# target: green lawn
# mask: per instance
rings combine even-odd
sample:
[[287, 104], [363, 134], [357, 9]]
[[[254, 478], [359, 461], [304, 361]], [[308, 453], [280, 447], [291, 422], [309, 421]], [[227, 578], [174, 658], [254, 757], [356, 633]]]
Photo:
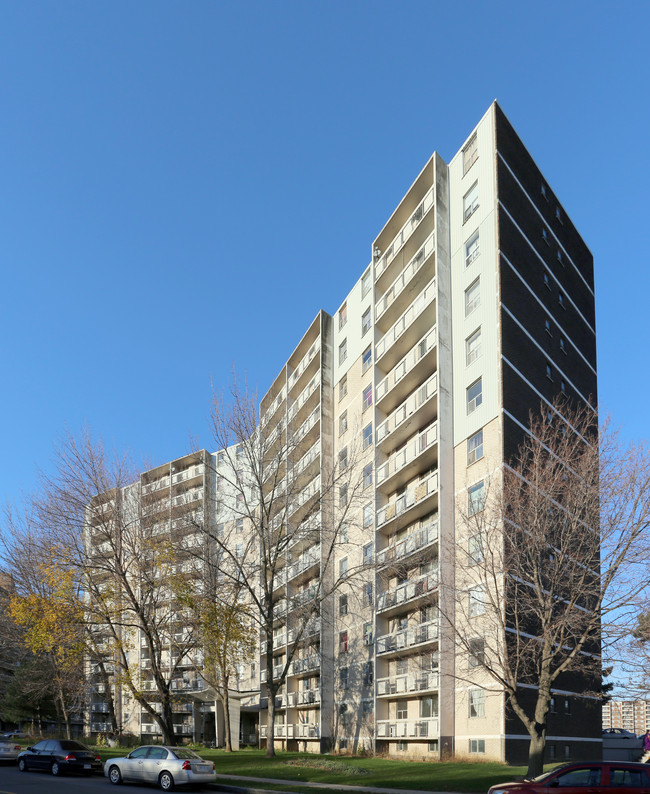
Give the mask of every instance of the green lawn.
[[[285, 790], [300, 791], [300, 782], [307, 782], [414, 789], [431, 791], [484, 792], [493, 784], [510, 780], [525, 775], [526, 767], [512, 767], [496, 763], [428, 762], [338, 756], [325, 756], [296, 753], [279, 753], [275, 759], [266, 759], [263, 750], [245, 750], [228, 754], [221, 750], [200, 750], [200, 756], [215, 762], [217, 773], [295, 781], [295, 785], [274, 787]], [[124, 755], [129, 751], [98, 748], [104, 761], [117, 755]], [[269, 785], [258, 784], [258, 788], [273, 788]]]

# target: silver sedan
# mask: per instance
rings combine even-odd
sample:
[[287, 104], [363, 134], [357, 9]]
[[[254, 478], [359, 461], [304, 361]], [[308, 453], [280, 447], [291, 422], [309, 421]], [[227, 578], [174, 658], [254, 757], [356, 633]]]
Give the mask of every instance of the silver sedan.
[[113, 785], [118, 785], [124, 781], [144, 782], [158, 784], [163, 791], [172, 791], [176, 786], [191, 785], [195, 787], [214, 782], [216, 778], [214, 763], [202, 759], [193, 751], [185, 748], [155, 745], [146, 745], [133, 750], [128, 756], [109, 759], [105, 764], [104, 773]]
[[15, 761], [23, 748], [14, 741], [10, 740], [0, 739], [0, 761]]

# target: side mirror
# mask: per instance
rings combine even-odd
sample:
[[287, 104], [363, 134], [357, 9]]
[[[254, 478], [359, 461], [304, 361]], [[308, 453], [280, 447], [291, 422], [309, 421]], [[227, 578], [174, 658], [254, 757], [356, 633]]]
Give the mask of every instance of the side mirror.
[[28, 751], [32, 751], [34, 748], [31, 746], [29, 746], [25, 749]]

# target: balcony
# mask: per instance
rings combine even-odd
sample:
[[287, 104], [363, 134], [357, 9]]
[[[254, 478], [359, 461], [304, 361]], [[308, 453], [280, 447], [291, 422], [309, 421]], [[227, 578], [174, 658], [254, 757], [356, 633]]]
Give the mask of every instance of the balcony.
[[[403, 338], [405, 344], [411, 345], [432, 325], [430, 313], [425, 311], [436, 301], [436, 281], [434, 277], [396, 322], [376, 344], [376, 364], [382, 363], [383, 367], [391, 367], [399, 360], [400, 350], [394, 347], [396, 342]], [[386, 355], [391, 352], [390, 356]]]
[[394, 562], [399, 561], [413, 553], [429, 545], [438, 540], [438, 519], [433, 519], [424, 526], [400, 540], [377, 552], [377, 562], [379, 566], [389, 565]]
[[377, 427], [376, 434], [376, 442], [379, 447], [386, 446], [387, 442], [394, 446], [398, 444], [412, 432], [412, 427], [414, 423], [420, 424], [435, 417], [437, 412], [437, 404], [433, 399], [437, 394], [437, 373], [434, 373], [429, 379], [412, 394]]
[[[390, 490], [397, 488], [405, 479], [409, 479], [405, 470], [407, 466], [437, 444], [437, 422], [433, 422], [417, 434], [401, 449], [394, 453], [381, 465], [377, 469], [377, 487], [392, 481]], [[401, 478], [395, 477], [401, 472], [405, 475]]]
[[435, 571], [412, 581], [408, 581], [400, 585], [396, 588], [380, 594], [377, 599], [377, 611], [385, 611], [409, 602], [410, 601], [432, 594], [438, 588], [438, 572]]
[[377, 654], [384, 654], [399, 651], [421, 645], [438, 639], [439, 633], [439, 629], [437, 621], [430, 622], [412, 626], [378, 637], [376, 642], [377, 646]]
[[311, 547], [305, 552], [295, 561], [288, 567], [288, 578], [289, 580], [293, 579], [316, 565], [320, 565], [321, 555], [321, 546], [319, 544]]
[[273, 400], [272, 402], [264, 412], [262, 419], [262, 424], [266, 425], [270, 419], [271, 419], [282, 404], [286, 395], [286, 387], [283, 387]]
[[108, 732], [112, 731], [112, 727], [111, 723], [107, 722], [91, 722], [91, 732], [96, 733], [101, 733]]
[[[285, 662], [281, 662], [281, 663], [273, 666], [272, 671], [273, 681], [278, 680], [281, 676], [285, 666]], [[265, 684], [268, 680], [268, 673], [267, 669], [260, 670], [260, 682]]]
[[312, 462], [320, 457], [321, 447], [320, 440], [318, 440], [296, 463], [293, 468], [293, 472], [294, 476], [297, 476], [310, 466]]
[[168, 488], [170, 484], [170, 480], [169, 476], [167, 476], [162, 478], [146, 484], [142, 485], [142, 494], [144, 495], [166, 488]]
[[320, 348], [320, 336], [313, 343], [294, 371], [290, 374], [288, 381], [288, 387], [290, 391], [307, 368], [316, 355]]
[[[303, 640], [320, 634], [321, 628], [321, 621], [319, 617], [318, 619], [310, 621], [305, 627], [301, 636], [301, 640]], [[287, 640], [288, 644], [293, 644], [298, 635], [298, 630], [292, 629], [288, 631]]]
[[177, 691], [184, 691], [195, 690], [202, 691], [205, 687], [205, 682], [201, 679], [196, 678], [194, 679], [172, 679], [171, 684], [171, 689]]
[[191, 504], [203, 499], [203, 488], [195, 488], [173, 498], [172, 502], [174, 506], [178, 506]]
[[[389, 411], [409, 394], [413, 388], [413, 382], [411, 378], [404, 378], [421, 360], [430, 355], [437, 345], [437, 329], [435, 325], [424, 335], [377, 385], [375, 392], [375, 401], [378, 408], [385, 412]], [[436, 363], [432, 360], [432, 370]]]
[[311, 396], [320, 387], [320, 373], [317, 372], [312, 378], [308, 384], [298, 397], [292, 404], [289, 410], [289, 417], [291, 421], [294, 418], [302, 407], [304, 406]]
[[91, 706], [91, 711], [94, 713], [109, 713], [109, 708], [108, 703], [93, 703]]
[[174, 730], [174, 734], [180, 736], [190, 736], [193, 732], [192, 725], [184, 723], [180, 724], [174, 724], [173, 728]]
[[292, 514], [309, 501], [320, 491], [320, 475], [315, 478], [290, 501], [289, 510], [290, 514]]
[[320, 418], [320, 407], [316, 407], [302, 424], [298, 428], [294, 433], [293, 442], [296, 444], [300, 443], [309, 432], [318, 422]]
[[170, 506], [170, 502], [169, 498], [165, 498], [156, 501], [152, 503], [143, 505], [142, 508], [142, 513], [144, 517], [148, 516], [164, 511], [168, 510]]
[[[286, 725], [274, 725], [274, 734], [275, 738], [283, 739], [288, 738], [294, 738], [294, 726], [290, 724]], [[267, 738], [268, 732], [268, 726], [263, 724], [260, 728], [260, 738]]]
[[319, 595], [320, 589], [318, 584], [312, 584], [307, 588], [294, 595], [291, 600], [292, 608], [298, 608], [314, 601]]
[[321, 700], [321, 693], [320, 688], [316, 688], [312, 689], [302, 690], [291, 693], [292, 701], [290, 704], [293, 707], [305, 707], [319, 705]]
[[294, 726], [294, 735], [296, 738], [307, 739], [320, 739], [320, 729], [318, 724], [314, 723], [302, 723]]
[[416, 229], [434, 203], [434, 190], [432, 186], [427, 192], [422, 200], [410, 217], [394, 238], [382, 256], [375, 265], [375, 280], [377, 282]]
[[398, 298], [421, 268], [435, 249], [434, 234], [432, 233], [395, 280], [389, 287], [376, 304], [376, 310], [375, 319], [376, 325], [381, 320], [389, 309], [394, 305]]
[[[286, 631], [281, 633], [273, 636], [273, 650], [286, 646], [287, 642], [287, 635]], [[266, 641], [264, 638], [260, 643], [260, 650], [261, 654], [266, 654]]]
[[320, 668], [321, 660], [320, 654], [312, 654], [295, 660], [290, 664], [289, 675], [297, 675], [316, 670]]
[[384, 678], [377, 679], [377, 695], [380, 697], [399, 695], [409, 693], [435, 690], [439, 688], [439, 676], [437, 671], [418, 671], [411, 673]]
[[146, 734], [160, 734], [160, 727], [154, 724], [148, 723], [141, 725], [141, 733]]
[[438, 718], [427, 718], [429, 719], [411, 720], [377, 721], [377, 738], [385, 738], [389, 739], [398, 738], [435, 738], [439, 736], [439, 729]]
[[194, 466], [179, 472], [172, 475], [172, 483], [177, 484], [198, 477], [202, 477], [204, 473], [204, 464], [198, 464]]

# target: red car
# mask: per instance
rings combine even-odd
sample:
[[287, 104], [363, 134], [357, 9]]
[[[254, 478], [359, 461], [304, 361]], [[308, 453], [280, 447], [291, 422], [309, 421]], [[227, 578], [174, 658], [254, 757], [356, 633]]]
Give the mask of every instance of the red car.
[[564, 794], [650, 794], [650, 766], [640, 763], [608, 761], [586, 762], [565, 764], [532, 780], [500, 784], [491, 787], [488, 794], [549, 794], [549, 789], [561, 788]]

